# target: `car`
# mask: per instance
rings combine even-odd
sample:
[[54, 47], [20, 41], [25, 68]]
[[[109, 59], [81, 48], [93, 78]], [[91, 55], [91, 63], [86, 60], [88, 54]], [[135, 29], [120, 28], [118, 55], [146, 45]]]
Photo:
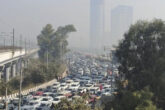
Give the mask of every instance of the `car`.
[[17, 97], [12, 100], [12, 101], [14, 105], [18, 105], [19, 101], [19, 98]]
[[103, 87], [103, 89], [111, 88], [111, 85], [109, 84], [105, 84]]
[[61, 100], [60, 99], [60, 95], [59, 97], [55, 97], [52, 102], [54, 104], [58, 104]]
[[27, 105], [25, 105], [21, 107], [21, 110], [34, 110], [38, 107], [40, 106], [40, 102], [31, 102]]
[[85, 82], [83, 83], [87, 84], [85, 83], [89, 83], [93, 80], [88, 76], [82, 76], [81, 78], [81, 82]]
[[73, 84], [68, 88], [74, 90], [78, 90], [78, 89], [80, 85], [78, 84]]
[[68, 87], [72, 85], [74, 81], [72, 80], [68, 80], [67, 79], [66, 84]]
[[91, 84], [87, 84], [83, 87], [88, 91], [94, 86]]
[[45, 94], [44, 92], [42, 96], [45, 97], [53, 95], [52, 94], [52, 92], [45, 92]]
[[5, 104], [4, 103], [0, 103], [0, 109], [5, 109]]
[[68, 85], [66, 83], [62, 83], [59, 88], [59, 90], [64, 90], [68, 88]]
[[89, 91], [91, 94], [95, 94], [100, 90], [99, 87], [91, 87]]
[[101, 76], [97, 76], [91, 80], [93, 80], [93, 82], [99, 82], [103, 80], [103, 77]]
[[36, 96], [42, 96], [43, 95], [43, 91], [38, 91], [33, 95]]
[[110, 88], [106, 88], [105, 91], [104, 89], [102, 95], [107, 96], [111, 96], [111, 89]]
[[79, 93], [86, 93], [87, 89], [86, 91], [86, 88], [82, 87], [79, 87], [78, 90]]
[[60, 87], [60, 83], [59, 82], [55, 82], [52, 87], [52, 89], [58, 89], [56, 88]]
[[53, 98], [48, 96], [49, 97], [43, 97], [41, 101], [39, 101], [43, 104], [51, 104], [51, 103], [53, 100]]
[[41, 96], [34, 96], [29, 102], [29, 103], [33, 102], [31, 103], [35, 102], [39, 102], [43, 99], [42, 98]]
[[62, 96], [60, 97], [65, 97], [65, 93], [61, 92], [59, 93], [58, 94], [57, 92], [56, 97]]
[[49, 110], [51, 105], [53, 104], [49, 104], [41, 103], [39, 107], [36, 108], [36, 110]]
[[81, 68], [78, 69], [78, 74], [83, 75], [84, 73], [83, 69]]

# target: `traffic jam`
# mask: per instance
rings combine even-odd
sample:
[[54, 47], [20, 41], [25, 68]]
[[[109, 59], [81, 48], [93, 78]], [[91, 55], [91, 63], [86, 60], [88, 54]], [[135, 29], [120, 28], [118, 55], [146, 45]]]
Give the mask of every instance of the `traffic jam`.
[[[67, 59], [68, 65], [68, 75], [65, 77], [57, 81], [52, 85], [45, 88], [41, 88], [34, 92], [30, 92], [28, 95], [22, 96], [21, 103], [21, 110], [51, 110], [51, 108], [52, 104], [56, 104], [60, 103], [63, 98], [67, 98], [67, 100], [71, 101], [76, 98], [82, 98], [80, 97], [87, 93], [89, 94], [89, 98], [90, 99], [86, 100], [86, 104], [92, 107], [96, 105], [97, 101], [102, 97], [106, 97], [107, 96], [111, 97], [115, 92], [116, 94], [116, 89], [115, 82], [118, 77], [118, 71], [116, 66], [111, 64], [109, 61], [100, 61], [88, 56], [79, 54], [70, 54]], [[9, 110], [18, 110], [19, 97], [13, 99], [8, 102], [8, 106]], [[0, 106], [1, 108], [2, 104], [1, 102]], [[113, 67], [113, 71], [112, 73], [112, 69]]]

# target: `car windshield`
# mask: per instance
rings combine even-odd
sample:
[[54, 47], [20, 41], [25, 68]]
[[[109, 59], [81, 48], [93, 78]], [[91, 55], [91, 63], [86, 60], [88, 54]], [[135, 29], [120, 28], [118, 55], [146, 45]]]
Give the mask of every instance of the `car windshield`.
[[91, 87], [91, 85], [84, 85], [87, 87]]
[[31, 106], [35, 104], [33, 103], [29, 103], [30, 106], [31, 104]]
[[76, 87], [78, 85], [72, 85], [72, 87]]
[[42, 101], [48, 101], [48, 99], [47, 98], [43, 98]]
[[110, 92], [110, 90], [108, 89], [104, 90], [107, 92]]
[[47, 105], [46, 104], [42, 104], [39, 106], [43, 107]]
[[80, 91], [84, 89], [78, 89]]
[[95, 89], [90, 89], [90, 91], [95, 91]]
[[59, 98], [54, 98], [54, 101], [59, 101]]
[[57, 96], [63, 96], [63, 94], [57, 94]]
[[33, 100], [38, 100], [38, 98], [33, 98]]

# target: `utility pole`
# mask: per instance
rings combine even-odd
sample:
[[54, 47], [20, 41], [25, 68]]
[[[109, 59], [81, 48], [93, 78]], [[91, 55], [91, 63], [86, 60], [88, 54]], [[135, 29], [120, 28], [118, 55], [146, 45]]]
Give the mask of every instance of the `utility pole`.
[[4, 50], [6, 46], [6, 40], [4, 36]]
[[47, 59], [46, 57], [47, 61], [47, 69], [48, 71], [49, 60], [48, 49], [47, 50], [46, 54], [47, 52]]
[[22, 93], [21, 95], [22, 87], [22, 69], [21, 67], [20, 76], [20, 82], [19, 95], [19, 99], [18, 110], [21, 110], [21, 103]]
[[30, 39], [29, 40], [29, 51], [31, 47]]
[[15, 47], [13, 46], [15, 46], [14, 43], [15, 39], [14, 38], [15, 31], [13, 27], [13, 32], [12, 41], [13, 41], [12, 45], [13, 49], [12, 52], [12, 56], [14, 56]]
[[7, 97], [8, 91], [7, 86], [7, 82], [5, 82], [5, 87], [6, 85], [5, 90], [6, 88], [5, 93], [5, 106], [6, 104], [5, 108], [6, 106], [5, 110], [9, 110], [8, 109]]
[[25, 56], [27, 53], [27, 49], [26, 38], [25, 39]]
[[19, 41], [20, 45], [19, 43], [20, 49], [21, 54], [22, 52], [22, 35], [20, 35], [20, 43]]

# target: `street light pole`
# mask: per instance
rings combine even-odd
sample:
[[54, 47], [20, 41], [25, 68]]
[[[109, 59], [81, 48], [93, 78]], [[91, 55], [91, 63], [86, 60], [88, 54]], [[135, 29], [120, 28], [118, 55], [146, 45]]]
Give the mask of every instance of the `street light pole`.
[[8, 110], [8, 106], [7, 99], [7, 90], [8, 92], [7, 87], [7, 81], [6, 83], [5, 86], [6, 84], [5, 90], [6, 88], [5, 93], [5, 104], [6, 106], [5, 110]]
[[18, 110], [21, 110], [21, 101], [22, 95], [21, 97], [22, 85], [22, 69], [21, 67], [20, 76], [20, 82], [19, 95], [19, 99]]
[[4, 50], [6, 46], [6, 40], [4, 36]]
[[15, 31], [13, 27], [13, 34], [12, 38], [13, 36], [12, 41], [13, 41], [12, 46], [13, 48], [12, 53], [14, 57], [15, 46], [14, 48], [15, 44], [14, 45], [15, 40], [14, 37]]
[[48, 71], [48, 67], [49, 63], [48, 65], [49, 61], [49, 60], [48, 56], [49, 58], [48, 53], [48, 48], [46, 54], [47, 52], [47, 69]]

